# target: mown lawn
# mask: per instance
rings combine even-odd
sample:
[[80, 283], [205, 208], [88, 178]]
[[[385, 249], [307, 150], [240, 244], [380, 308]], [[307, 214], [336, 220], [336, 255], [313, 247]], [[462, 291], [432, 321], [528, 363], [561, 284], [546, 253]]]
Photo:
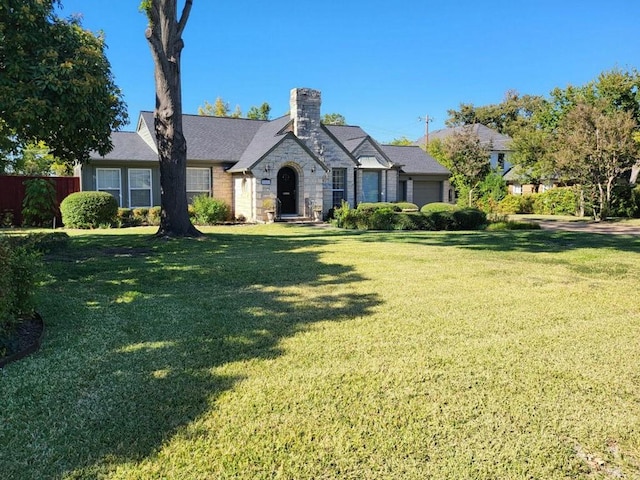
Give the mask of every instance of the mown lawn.
[[536, 231], [452, 233], [362, 233], [273, 225], [209, 228], [205, 240], [157, 241], [144, 229], [73, 232], [69, 247], [46, 258], [49, 277], [40, 295], [40, 311], [47, 324], [43, 348], [37, 353], [0, 371], [0, 478], [9, 479], [82, 478], [137, 479], [240, 479], [610, 478], [640, 478], [640, 238]]

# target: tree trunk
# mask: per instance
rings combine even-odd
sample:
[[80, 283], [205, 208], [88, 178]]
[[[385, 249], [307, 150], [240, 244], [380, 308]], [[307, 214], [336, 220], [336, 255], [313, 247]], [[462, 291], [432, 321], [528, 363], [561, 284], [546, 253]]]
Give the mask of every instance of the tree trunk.
[[177, 0], [153, 0], [148, 8], [149, 26], [146, 31], [146, 36], [150, 45], [155, 67], [156, 105], [154, 113], [154, 125], [157, 142], [160, 167], [161, 199], [161, 222], [156, 236], [167, 237], [192, 237], [202, 235], [192, 224], [189, 218], [186, 191], [186, 172], [187, 146], [182, 127], [182, 109], [180, 63], [181, 54], [184, 44], [181, 37], [192, 5], [192, 0], [187, 0], [183, 9], [181, 17], [177, 22]]

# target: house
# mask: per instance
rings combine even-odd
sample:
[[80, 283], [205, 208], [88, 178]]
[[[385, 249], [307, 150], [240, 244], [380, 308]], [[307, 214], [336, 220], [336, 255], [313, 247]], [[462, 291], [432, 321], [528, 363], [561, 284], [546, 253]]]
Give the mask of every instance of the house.
[[[511, 138], [481, 124], [473, 124], [443, 129], [429, 133], [429, 141], [436, 139], [442, 140], [449, 136], [468, 128], [477, 135], [480, 140], [481, 145], [487, 146], [490, 152], [490, 157], [491, 167], [506, 172], [511, 168], [508, 158], [512, 152], [510, 145]], [[425, 147], [425, 136], [414, 143], [414, 145]]]
[[[270, 121], [188, 115], [183, 115], [183, 130], [187, 143], [187, 192], [190, 202], [195, 195], [206, 194], [225, 201], [231, 206], [234, 216], [253, 221], [264, 221], [268, 201], [275, 203], [281, 216], [312, 217], [312, 210], [320, 210], [326, 215], [329, 210], [345, 201], [354, 206], [361, 202], [406, 201], [422, 204], [435, 201], [445, 201], [449, 190], [448, 180], [450, 172], [417, 147], [398, 147], [381, 145], [358, 126], [323, 125], [320, 120], [321, 96], [320, 91], [297, 87], [290, 92], [290, 114]], [[76, 174], [80, 177], [81, 189], [110, 192], [122, 207], [147, 207], [160, 204], [160, 177], [152, 112], [141, 112], [135, 132], [116, 132], [112, 134], [113, 150], [105, 156], [93, 154], [88, 164], [77, 167]]]

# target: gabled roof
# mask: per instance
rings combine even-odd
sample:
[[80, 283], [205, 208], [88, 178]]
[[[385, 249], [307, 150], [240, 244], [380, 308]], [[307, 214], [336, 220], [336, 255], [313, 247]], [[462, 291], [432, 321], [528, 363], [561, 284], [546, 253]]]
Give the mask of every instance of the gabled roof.
[[355, 151], [368, 136], [368, 135], [360, 126], [334, 125], [325, 125], [324, 127], [344, 146], [346, 150], [352, 153]]
[[[509, 151], [511, 150], [510, 146], [511, 138], [481, 124], [472, 124], [438, 130], [433, 132], [429, 133], [429, 140], [436, 139], [443, 139], [455, 133], [461, 132], [465, 129], [469, 128], [480, 138], [480, 144], [490, 146], [491, 151]], [[413, 144], [420, 146], [425, 144], [425, 137], [423, 136]]]
[[382, 148], [386, 155], [396, 164], [401, 165], [401, 171], [408, 174], [426, 174], [449, 175], [449, 170], [443, 166], [432, 157], [425, 152], [418, 146], [408, 146], [382, 145]]
[[133, 159], [143, 161], [158, 161], [158, 155], [143, 139], [137, 132], [113, 132], [111, 135], [111, 140], [114, 148], [104, 156], [99, 156], [98, 152], [92, 152], [91, 158], [96, 158], [112, 160], [129, 160]]
[[[213, 160], [233, 162], [237, 162], [258, 131], [266, 124], [272, 123], [267, 121], [222, 117], [216, 117], [184, 114], [183, 119], [183, 131], [187, 144], [189, 160]], [[141, 113], [147, 125], [152, 129], [154, 122], [152, 112], [145, 111]], [[152, 136], [155, 142], [155, 135], [152, 130]]]
[[271, 121], [265, 122], [252, 138], [249, 144], [241, 156], [237, 164], [230, 169], [231, 172], [240, 172], [252, 169], [260, 160], [274, 149], [278, 145], [286, 139], [291, 139], [295, 141], [315, 160], [326, 170], [327, 168], [308, 147], [291, 132], [287, 127], [291, 121], [287, 115]]

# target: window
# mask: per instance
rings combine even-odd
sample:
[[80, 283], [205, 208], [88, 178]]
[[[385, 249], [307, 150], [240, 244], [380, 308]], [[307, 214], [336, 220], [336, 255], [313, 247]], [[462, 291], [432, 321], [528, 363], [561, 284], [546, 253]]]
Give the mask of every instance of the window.
[[151, 169], [129, 169], [128, 173], [129, 179], [129, 208], [144, 207], [152, 207], [151, 178]]
[[498, 153], [497, 164], [497, 168], [500, 170], [504, 170], [505, 166], [505, 154], [503, 153]]
[[512, 187], [512, 194], [516, 195], [520, 195], [523, 193], [522, 186], [521, 184], [514, 183]]
[[342, 205], [342, 201], [346, 199], [346, 168], [337, 168], [332, 170], [332, 186], [333, 198], [332, 203], [333, 207], [339, 207]]
[[208, 196], [211, 194], [211, 170], [208, 168], [192, 168], [187, 168], [186, 186], [188, 203], [192, 204], [193, 200], [196, 196], [204, 194]]
[[380, 201], [380, 172], [376, 171], [363, 171], [362, 178], [363, 202], [371, 202], [375, 203]]
[[121, 176], [119, 168], [96, 168], [96, 190], [109, 193], [115, 197], [119, 207], [121, 205]]

